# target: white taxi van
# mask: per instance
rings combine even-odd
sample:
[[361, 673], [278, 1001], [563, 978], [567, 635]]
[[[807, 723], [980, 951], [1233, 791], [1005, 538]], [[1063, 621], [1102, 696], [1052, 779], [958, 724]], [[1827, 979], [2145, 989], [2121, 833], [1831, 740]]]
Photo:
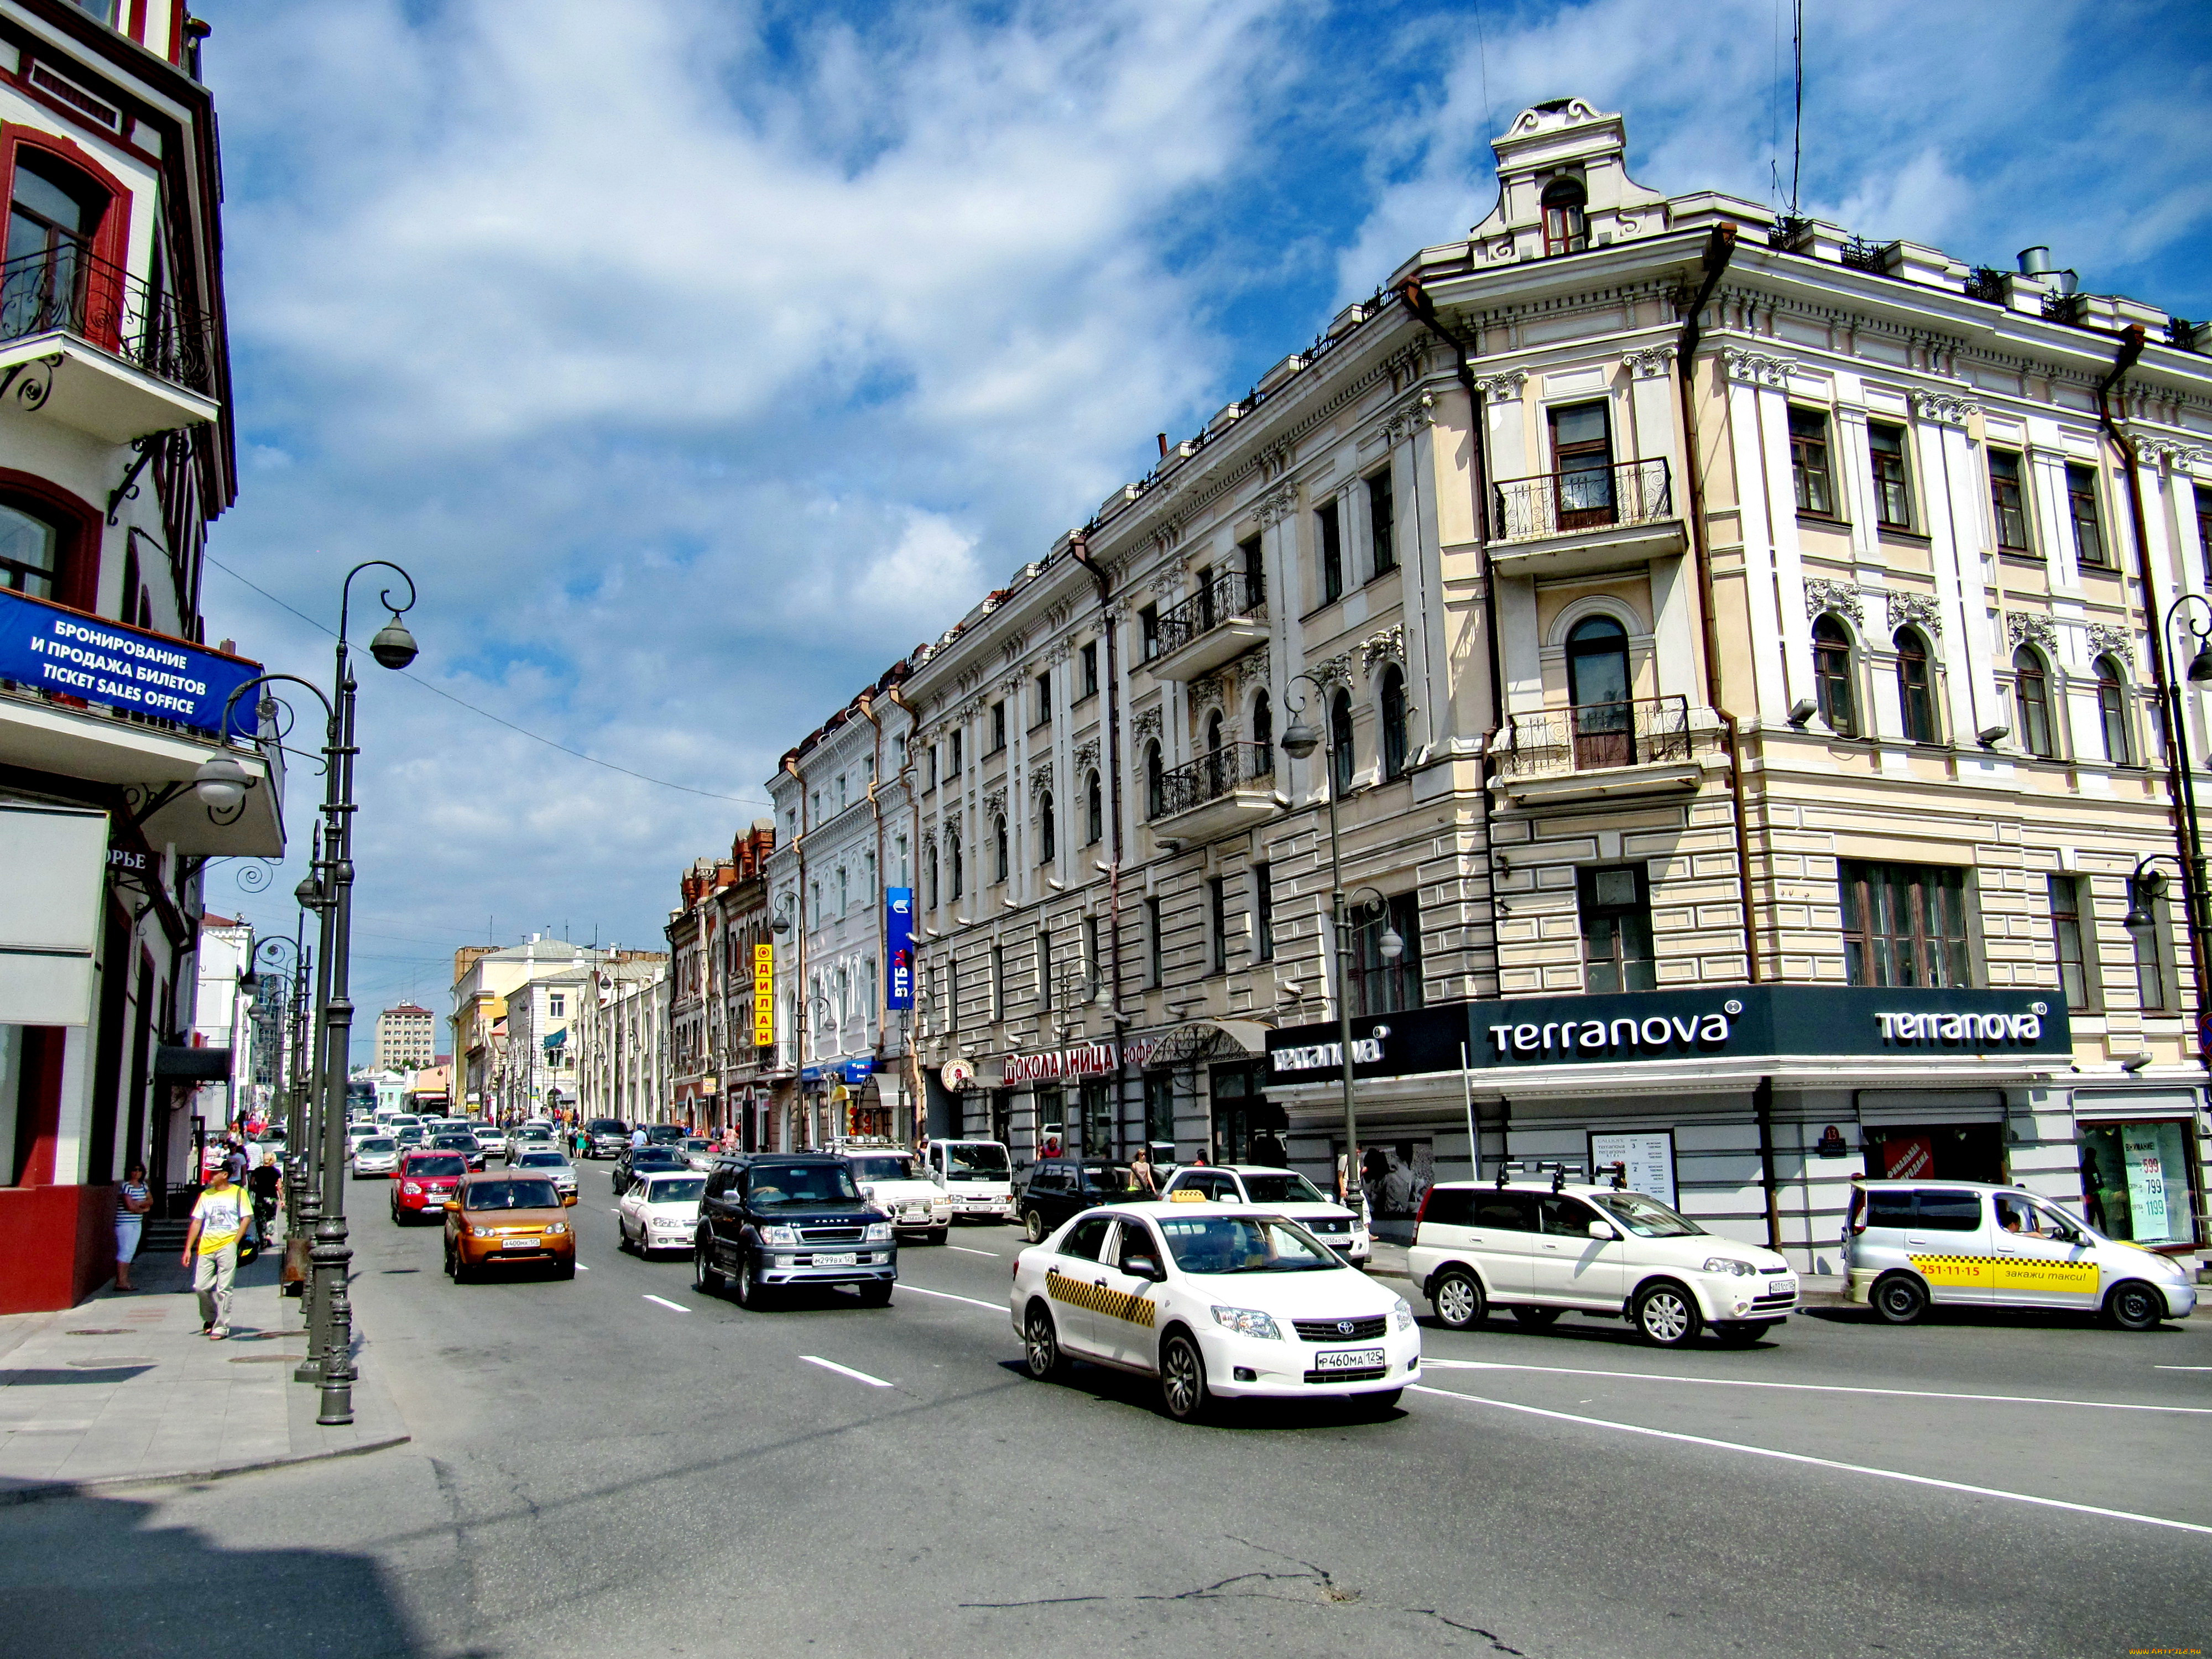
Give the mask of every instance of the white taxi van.
[[1379, 1412], [1395, 1405], [1403, 1387], [1419, 1379], [1420, 1338], [1410, 1305], [1343, 1261], [1331, 1248], [1279, 1211], [1202, 1200], [1127, 1203], [1081, 1212], [1016, 1258], [1009, 1305], [1030, 1376], [1048, 1379], [1073, 1358], [1159, 1378], [1164, 1409], [1177, 1421], [1196, 1420], [1215, 1399], [1353, 1397]]

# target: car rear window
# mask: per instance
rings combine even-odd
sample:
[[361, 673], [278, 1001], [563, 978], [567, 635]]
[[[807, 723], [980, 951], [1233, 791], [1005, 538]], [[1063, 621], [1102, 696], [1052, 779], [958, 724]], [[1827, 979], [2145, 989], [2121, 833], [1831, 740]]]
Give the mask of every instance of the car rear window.
[[624, 1126], [619, 1120], [592, 1120], [587, 1127], [590, 1133], [596, 1134], [619, 1133], [624, 1131]]
[[748, 1197], [753, 1204], [767, 1206], [792, 1204], [857, 1201], [859, 1192], [842, 1162], [820, 1164], [752, 1166], [748, 1172]]
[[365, 1139], [360, 1143], [358, 1150], [363, 1152], [387, 1153], [396, 1151], [396, 1142], [387, 1137], [373, 1137]]
[[406, 1173], [411, 1176], [460, 1176], [468, 1173], [465, 1159], [457, 1155], [442, 1154], [439, 1155], [417, 1155], [407, 1160]]
[[1980, 1194], [1970, 1191], [1920, 1190], [1917, 1194], [1916, 1226], [1930, 1231], [1978, 1231], [1983, 1224], [1983, 1208]]

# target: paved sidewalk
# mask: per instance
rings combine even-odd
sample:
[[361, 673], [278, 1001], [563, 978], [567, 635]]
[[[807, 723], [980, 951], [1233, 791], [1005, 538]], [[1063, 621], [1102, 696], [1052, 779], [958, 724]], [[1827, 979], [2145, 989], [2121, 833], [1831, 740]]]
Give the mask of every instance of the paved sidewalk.
[[141, 1290], [125, 1295], [106, 1289], [72, 1310], [0, 1319], [0, 1504], [93, 1485], [172, 1480], [368, 1451], [402, 1443], [407, 1434], [365, 1345], [357, 1346], [353, 1425], [326, 1429], [315, 1425], [319, 1390], [290, 1378], [307, 1346], [298, 1301], [283, 1297], [277, 1287], [278, 1253], [267, 1254], [240, 1272], [231, 1339], [216, 1343], [204, 1337], [189, 1273], [172, 1254], [148, 1250], [133, 1267]]

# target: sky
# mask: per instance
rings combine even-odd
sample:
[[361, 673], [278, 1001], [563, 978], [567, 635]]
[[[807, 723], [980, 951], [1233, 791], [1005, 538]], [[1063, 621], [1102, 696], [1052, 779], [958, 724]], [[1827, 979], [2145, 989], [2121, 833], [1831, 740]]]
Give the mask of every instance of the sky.
[[[279, 670], [326, 681], [341, 583], [362, 560], [393, 560], [413, 578], [418, 661], [395, 675], [362, 657], [354, 991], [363, 1054], [375, 1009], [410, 996], [444, 1013], [454, 947], [531, 933], [658, 949], [681, 872], [763, 817], [777, 758], [842, 702], [1151, 465], [1158, 432], [1186, 436], [1421, 246], [1464, 236], [1496, 198], [1488, 140], [1539, 99], [1573, 94], [1626, 116], [1632, 174], [1663, 191], [1723, 191], [1802, 211], [1996, 266], [2041, 243], [2091, 291], [2130, 293], [2196, 319], [2212, 311], [2212, 8], [2185, 4], [1820, 0], [1808, 7], [1802, 145], [1794, 155], [1791, 18], [1784, 0], [1407, 3], [1248, 0], [941, 4], [605, 0], [198, 0], [224, 146], [225, 237], [241, 497], [213, 528], [204, 605], [210, 634]], [[289, 934], [319, 782], [295, 766], [285, 866], [212, 866], [206, 902]], [[374, 569], [354, 584], [357, 639], [380, 623]]]

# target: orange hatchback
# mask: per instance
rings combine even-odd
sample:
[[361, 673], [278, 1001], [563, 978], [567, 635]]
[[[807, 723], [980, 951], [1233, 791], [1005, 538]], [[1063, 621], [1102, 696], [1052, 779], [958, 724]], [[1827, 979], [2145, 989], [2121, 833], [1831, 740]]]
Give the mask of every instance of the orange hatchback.
[[529, 1170], [472, 1173], [462, 1178], [447, 1205], [445, 1218], [445, 1267], [456, 1284], [469, 1281], [483, 1270], [528, 1265], [551, 1268], [556, 1277], [573, 1278], [575, 1272], [574, 1234], [561, 1195], [550, 1176]]

